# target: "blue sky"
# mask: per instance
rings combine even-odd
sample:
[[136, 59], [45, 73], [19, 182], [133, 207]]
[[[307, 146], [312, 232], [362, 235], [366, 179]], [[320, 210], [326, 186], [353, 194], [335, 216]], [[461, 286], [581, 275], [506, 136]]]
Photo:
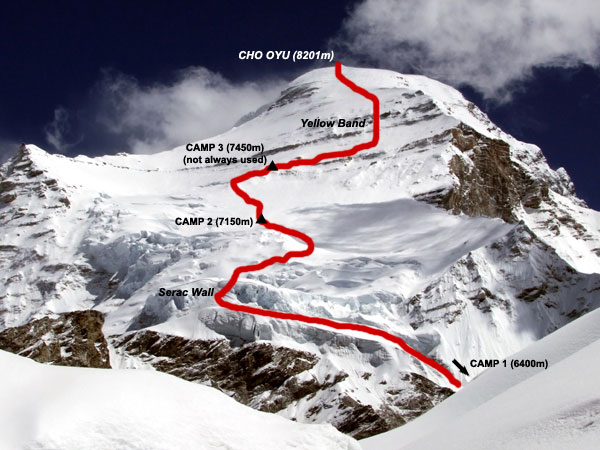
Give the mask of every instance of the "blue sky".
[[141, 152], [161, 150], [225, 130], [243, 114], [272, 99], [286, 82], [316, 65], [310, 63], [239, 61], [238, 52], [245, 49], [294, 49], [336, 50], [336, 58], [347, 64], [366, 65], [431, 76], [457, 87], [505, 130], [520, 139], [540, 146], [553, 168], [564, 166], [574, 181], [579, 196], [596, 209], [600, 209], [597, 181], [600, 164], [596, 134], [600, 124], [600, 3], [593, 0], [507, 0], [503, 2], [484, 0], [363, 0], [351, 2], [165, 2], [28, 2], [26, 6], [6, 1], [0, 8], [0, 52], [3, 62], [0, 74], [0, 159], [6, 159], [20, 142], [30, 142], [55, 153], [95, 155], [122, 151]]

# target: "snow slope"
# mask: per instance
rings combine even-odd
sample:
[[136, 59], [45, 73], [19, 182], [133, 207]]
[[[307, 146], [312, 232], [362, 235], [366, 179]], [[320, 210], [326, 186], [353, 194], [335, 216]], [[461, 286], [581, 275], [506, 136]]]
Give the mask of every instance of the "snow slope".
[[422, 416], [403, 427], [360, 441], [364, 450], [482, 449], [492, 450], [509, 449], [570, 449], [587, 450], [597, 449], [600, 441], [600, 358], [600, 311], [596, 310], [575, 321], [510, 357], [516, 359], [548, 360], [548, 370], [537, 368], [521, 368], [513, 370], [500, 366], [486, 371], [464, 388]]
[[89, 369], [47, 366], [4, 352], [0, 351], [0, 449], [5, 450], [59, 449], [63, 450], [122, 449], [162, 450], [167, 449], [248, 449], [259, 450], [300, 449], [347, 450], [360, 448], [354, 440], [336, 431], [332, 426], [299, 424], [274, 415], [255, 411], [238, 403], [214, 389], [184, 381], [172, 376], [150, 371]]

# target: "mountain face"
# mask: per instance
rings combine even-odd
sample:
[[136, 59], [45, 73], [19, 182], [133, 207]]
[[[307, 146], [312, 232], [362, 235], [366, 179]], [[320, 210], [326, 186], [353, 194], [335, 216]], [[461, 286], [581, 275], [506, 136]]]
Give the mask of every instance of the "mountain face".
[[[341, 333], [322, 327], [246, 315], [218, 308], [211, 296], [192, 291], [222, 287], [235, 268], [304, 247], [291, 238], [249, 223], [255, 212], [229, 188], [230, 179], [271, 161], [282, 162], [348, 148], [371, 139], [372, 104], [337, 81], [332, 68], [313, 71], [293, 81], [277, 100], [220, 136], [157, 154], [66, 158], [26, 144], [0, 170], [0, 221], [2, 233], [0, 268], [0, 330], [17, 336], [27, 332], [21, 326], [47, 316], [65, 322], [68, 312], [93, 310], [103, 314], [102, 329], [113, 368], [151, 368], [219, 389], [247, 405], [302, 422], [330, 423], [358, 439], [382, 432], [417, 417], [453, 392], [444, 377], [389, 343], [356, 333]], [[228, 300], [258, 307], [374, 326], [402, 337], [410, 346], [454, 370], [451, 360], [505, 358], [598, 306], [600, 302], [600, 215], [577, 198], [565, 169], [551, 170], [538, 147], [520, 142], [503, 132], [454, 89], [426, 78], [379, 70], [343, 68], [344, 75], [381, 99], [381, 135], [378, 147], [347, 158], [275, 173], [245, 182], [242, 188], [264, 203], [266, 219], [311, 235], [317, 249], [312, 255], [241, 277]], [[264, 145], [263, 153], [235, 150], [236, 143], [251, 149]], [[334, 126], [308, 127], [305, 123], [333, 120]], [[338, 119], [351, 120], [358, 126], [340, 128]], [[485, 369], [468, 367], [472, 377]], [[251, 157], [265, 156], [259, 164]]]
[[100, 312], [92, 310], [87, 310], [47, 316], [18, 327], [7, 328], [0, 332], [0, 348], [42, 363], [48, 363], [66, 366], [104, 368], [110, 368], [110, 357], [107, 343], [102, 331], [103, 321], [103, 316]]

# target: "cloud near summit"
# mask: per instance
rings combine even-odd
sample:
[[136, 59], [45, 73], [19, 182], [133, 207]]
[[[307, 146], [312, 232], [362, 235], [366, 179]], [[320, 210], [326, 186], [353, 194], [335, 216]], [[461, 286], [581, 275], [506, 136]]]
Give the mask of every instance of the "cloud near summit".
[[46, 127], [47, 141], [61, 152], [75, 145], [65, 144], [64, 130], [70, 129], [82, 136], [74, 149], [78, 151], [85, 147], [85, 153], [104, 153], [108, 150], [138, 153], [151, 153], [170, 149], [188, 142], [202, 139], [224, 132], [233, 126], [240, 117], [275, 99], [281, 90], [283, 84], [277, 80], [250, 82], [232, 82], [221, 75], [202, 67], [190, 67], [178, 72], [172, 82], [145, 84], [133, 77], [113, 70], [106, 70], [83, 106], [70, 113], [63, 106], [56, 109], [54, 121]]
[[598, 68], [600, 64], [600, 3], [596, 0], [452, 0], [365, 0], [354, 7], [338, 35], [333, 41], [344, 52], [363, 62], [397, 70], [423, 74], [454, 85], [469, 84], [488, 97], [501, 100], [509, 98], [511, 85], [530, 76], [533, 68], [544, 66], [570, 67], [585, 63]]
[[[534, 68], [547, 66], [570, 67], [585, 64], [598, 68], [600, 64], [600, 0], [362, 0], [351, 9], [340, 30], [330, 42], [336, 49], [336, 54], [344, 63], [379, 67], [426, 75], [455, 86], [470, 85], [490, 99], [509, 100], [512, 90], [531, 75]], [[119, 71], [105, 70], [89, 96], [80, 107], [56, 107], [53, 119], [44, 129], [47, 142], [59, 152], [99, 154], [119, 151], [145, 153], [167, 150], [184, 143], [209, 137], [227, 130], [242, 116], [275, 99], [285, 84], [281, 79], [235, 82], [203, 67], [195, 66], [179, 71], [170, 82], [145, 83]]]

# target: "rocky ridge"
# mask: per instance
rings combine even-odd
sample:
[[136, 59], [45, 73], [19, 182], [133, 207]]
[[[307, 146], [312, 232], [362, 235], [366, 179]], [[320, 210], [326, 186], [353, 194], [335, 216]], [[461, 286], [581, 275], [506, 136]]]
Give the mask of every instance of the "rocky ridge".
[[103, 315], [97, 311], [87, 310], [49, 316], [36, 320], [25, 325], [5, 329], [0, 332], [0, 350], [8, 351], [34, 360], [43, 363], [66, 366], [101, 368], [110, 368], [109, 353], [107, 342], [102, 332]]

